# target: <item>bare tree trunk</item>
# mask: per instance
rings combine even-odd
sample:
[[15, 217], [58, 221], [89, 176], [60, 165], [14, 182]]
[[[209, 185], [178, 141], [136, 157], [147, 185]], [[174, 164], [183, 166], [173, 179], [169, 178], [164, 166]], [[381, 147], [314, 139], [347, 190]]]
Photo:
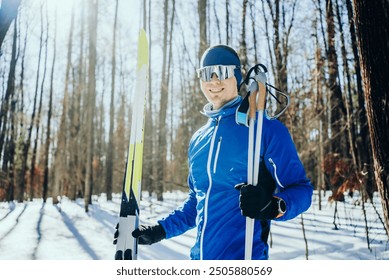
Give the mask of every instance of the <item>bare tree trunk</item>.
[[[146, 113], [145, 119], [144, 146], [144, 163], [143, 167], [144, 171], [142, 172], [143, 180], [142, 186], [144, 186], [143, 189], [147, 191], [151, 194], [153, 189], [154, 181], [153, 171], [154, 169], [153, 164], [154, 166], [153, 153], [154, 149], [155, 129], [153, 121], [153, 107], [152, 82], [153, 78], [151, 74], [151, 66], [148, 69], [148, 91]], [[151, 30], [151, 0], [149, 0], [148, 5], [148, 35], [150, 39], [152, 37]], [[153, 43], [152, 40], [149, 40], [149, 65], [152, 65], [152, 58], [151, 47]], [[144, 6], [145, 11], [147, 6]]]
[[162, 77], [160, 90], [161, 96], [160, 100], [159, 117], [159, 125], [158, 136], [157, 169], [157, 174], [156, 191], [158, 201], [163, 201], [164, 182], [165, 178], [166, 160], [167, 147], [166, 146], [166, 117], [168, 98], [168, 94], [169, 84], [167, 72], [169, 71], [167, 59], [168, 51], [167, 35], [168, 33], [168, 13], [169, 9], [168, 5], [169, 1], [165, 0], [164, 5], [164, 29], [163, 44]]
[[263, 19], [265, 27], [265, 34], [268, 50], [269, 55], [270, 59], [270, 63], [271, 67], [273, 73], [276, 73], [276, 70], [274, 60], [272, 53], [272, 47], [271, 42], [273, 41], [270, 36], [269, 28], [269, 24], [270, 20], [268, 19], [267, 14], [268, 14], [265, 9], [265, 2], [263, 1], [261, 1], [261, 5], [263, 17]]
[[243, 76], [245, 76], [248, 70], [246, 68], [248, 64], [247, 52], [246, 35], [246, 23], [247, 15], [246, 17], [247, 12], [247, 8], [248, 0], [243, 0], [242, 19], [242, 30], [240, 44], [239, 56], [241, 60], [242, 70], [241, 68]]
[[[58, 196], [60, 195], [60, 191], [61, 187], [65, 184], [66, 178], [68, 174], [66, 164], [66, 146], [68, 125], [67, 118], [68, 112], [70, 73], [72, 56], [73, 42], [74, 18], [74, 13], [72, 12], [68, 42], [67, 57], [67, 61], [65, 73], [65, 84], [61, 118], [57, 135], [57, 148], [55, 152], [54, 160], [54, 164], [53, 187], [52, 194], [53, 204], [58, 204]], [[71, 199], [73, 197], [68, 194]], [[74, 6], [73, 7], [72, 11], [74, 11]]]
[[45, 203], [47, 199], [49, 180], [49, 154], [51, 139], [51, 128], [52, 106], [53, 102], [54, 82], [54, 72], [56, 57], [56, 53], [57, 45], [56, 47], [57, 25], [57, 9], [55, 12], [55, 24], [54, 28], [53, 49], [53, 58], [51, 67], [50, 86], [48, 109], [46, 139], [44, 148], [45, 150], [44, 172], [43, 191], [42, 196]]
[[2, 0], [1, 2], [0, 17], [0, 50], [2, 45], [2, 44], [6, 35], [10, 25], [14, 19], [16, 19], [18, 11], [19, 6], [21, 2], [21, 0]]
[[368, 193], [373, 193], [373, 186], [375, 185], [373, 171], [372, 153], [371, 148], [371, 144], [367, 121], [367, 115], [364, 96], [359, 58], [356, 34], [354, 19], [353, 14], [353, 9], [352, 5], [351, 0], [346, 0], [347, 11], [349, 22], [350, 35], [351, 37], [352, 50], [354, 58], [354, 68], [356, 80], [356, 91], [358, 98], [358, 105], [357, 122], [360, 128], [359, 136], [357, 139], [356, 143], [360, 161], [360, 165], [365, 171], [367, 177], [365, 187]]
[[11, 59], [9, 72], [8, 74], [7, 87], [4, 99], [2, 101], [0, 122], [1, 126], [0, 147], [0, 155], [3, 150], [3, 143], [6, 133], [8, 110], [9, 112], [10, 122], [10, 126], [9, 139], [6, 144], [4, 148], [2, 170], [8, 173], [8, 189], [6, 189], [7, 195], [7, 200], [10, 201], [14, 200], [14, 188], [15, 184], [14, 179], [14, 174], [15, 144], [16, 136], [14, 124], [15, 124], [15, 111], [16, 107], [15, 92], [15, 78], [16, 64], [18, 59], [17, 50], [17, 25], [15, 19], [14, 29]]
[[256, 22], [256, 18], [255, 7], [254, 5], [250, 5], [250, 14], [252, 33], [253, 38], [254, 58], [254, 63], [255, 65], [259, 63], [258, 48], [258, 44], [256, 30], [255, 24]]
[[118, 4], [118, 0], [116, 0], [115, 11], [115, 15], [113, 28], [112, 51], [112, 59], [111, 82], [111, 94], [110, 113], [109, 134], [109, 138], [106, 163], [106, 168], [105, 189], [107, 197], [107, 200], [112, 200], [112, 195], [113, 173], [114, 143], [113, 139], [114, 135], [114, 131], [115, 103], [115, 81], [116, 59], [116, 34], [117, 24]]
[[[297, 1], [292, 1], [291, 5], [282, 0], [278, 0], [274, 1], [266, 0], [270, 13], [273, 30], [273, 36], [270, 40], [268, 26], [267, 22], [265, 23], [266, 29], [266, 35], [269, 43], [269, 54], [271, 57], [271, 61], [275, 78], [275, 86], [283, 92], [288, 93], [288, 74], [287, 70], [288, 68], [289, 44], [289, 40], [295, 17], [295, 10]], [[281, 115], [279, 119], [287, 125], [291, 129], [293, 129], [292, 120], [293, 116], [291, 116], [289, 112], [293, 112], [291, 105], [288, 113]], [[286, 12], [290, 13], [290, 21], [286, 23]], [[264, 5], [262, 5], [265, 21], [267, 21], [264, 8]], [[272, 48], [270, 46], [270, 42], [274, 42]], [[285, 104], [279, 104], [282, 108]], [[273, 61], [272, 54], [274, 52], [274, 59]], [[290, 10], [285, 9], [287, 5]], [[291, 131], [292, 135], [293, 131]]]
[[381, 196], [381, 200], [387, 233], [389, 230], [389, 145], [388, 141], [389, 137], [389, 119], [388, 115], [389, 109], [389, 73], [386, 69], [389, 64], [389, 45], [387, 40], [389, 33], [387, 26], [389, 26], [389, 3], [385, 0], [370, 1], [362, 0], [358, 1], [354, 0], [354, 17], [357, 33], [359, 54], [362, 73], [368, 118], [369, 129], [371, 138], [374, 164], [375, 178], [378, 190]]
[[[101, 76], [101, 97], [98, 105], [97, 96], [97, 92], [95, 99], [96, 106], [96, 110], [94, 124], [94, 129], [93, 133], [94, 137], [93, 168], [93, 174], [92, 178], [93, 182], [93, 191], [98, 194], [105, 191], [104, 187], [105, 185], [104, 168], [102, 164], [102, 159], [106, 154], [106, 147], [104, 123], [104, 114], [105, 116], [104, 108], [106, 87], [107, 89], [108, 87], [106, 84], [106, 77], [104, 69], [105, 69], [103, 65]], [[103, 57], [102, 65], [106, 64]]]
[[221, 36], [220, 19], [219, 21], [218, 11], [217, 7], [216, 7], [219, 2], [220, 1], [214, 0], [213, 5], [213, 12], [216, 23], [216, 27], [218, 36], [218, 43], [221, 44], [222, 40]]
[[328, 66], [329, 72], [328, 85], [330, 93], [331, 127], [331, 144], [332, 152], [343, 156], [344, 157], [349, 149], [343, 145], [349, 142], [344, 137], [344, 128], [345, 124], [344, 117], [346, 114], [346, 110], [343, 102], [341, 89], [337, 80], [338, 78], [338, 66], [337, 55], [335, 45], [335, 26], [333, 8], [332, 0], [326, 0], [326, 15], [327, 25], [328, 47]]
[[350, 145], [350, 154], [352, 158], [354, 167], [356, 172], [361, 169], [359, 157], [357, 153], [356, 140], [356, 133], [354, 115], [354, 108], [352, 100], [351, 91], [351, 78], [347, 56], [346, 46], [344, 37], [343, 24], [339, 5], [338, 0], [336, 0], [335, 6], [336, 14], [339, 26], [339, 31], [341, 42], [341, 48], [342, 60], [344, 71], [344, 93], [346, 97], [344, 98], [344, 102], [346, 110], [346, 122], [347, 134]]
[[[43, 18], [41, 21], [40, 48], [39, 46], [38, 64], [37, 67], [35, 91], [32, 111], [30, 123], [28, 131], [27, 139], [23, 143], [22, 160], [22, 164], [21, 169], [19, 174], [20, 182], [20, 191], [18, 201], [21, 202], [25, 199], [24, 198], [25, 186], [26, 182], [25, 180], [27, 167], [28, 153], [30, 148], [32, 133], [33, 128], [35, 120], [38, 91], [39, 86], [40, 70], [41, 57], [42, 53], [43, 45]], [[42, 13], [43, 6], [41, 6], [41, 15]]]
[[[41, 118], [42, 106], [43, 99], [44, 85], [46, 77], [47, 67], [47, 60], [48, 44], [47, 46], [48, 40], [48, 25], [47, 21], [48, 17], [47, 12], [47, 5], [46, 7], [46, 37], [44, 42], [45, 46], [45, 53], [43, 73], [41, 84], [39, 102], [37, 116], [37, 120], [35, 124], [36, 126], [36, 135], [32, 152], [31, 162], [30, 175], [30, 201], [31, 199], [31, 202], [35, 195], [34, 192], [35, 192], [34, 187], [36, 187], [34, 183], [36, 165], [36, 161], [38, 145], [39, 134], [41, 122], [40, 123]], [[43, 13], [41, 14], [42, 20], [43, 23]]]
[[198, 53], [198, 57], [201, 58], [201, 57], [204, 52], [208, 47], [207, 28], [207, 11], [207, 0], [198, 0], [198, 6], [199, 24], [199, 28], [200, 40]]
[[[190, 116], [187, 123], [188, 129], [188, 134], [191, 135], [199, 128], [201, 122], [203, 122], [203, 116], [197, 112], [199, 112], [202, 110], [204, 102], [203, 94], [202, 96], [200, 86], [196, 77], [196, 81], [191, 91], [197, 94], [192, 95], [189, 103], [189, 110], [188, 115]], [[199, 33], [200, 39], [198, 49], [198, 58], [196, 61], [195, 67], [199, 67], [201, 57], [209, 45], [207, 34], [208, 27], [207, 26], [207, 16], [208, 18], [207, 9], [207, 0], [197, 0], [197, 11], [199, 23], [198, 27], [200, 32]], [[193, 73], [193, 77], [196, 74], [192, 72]]]
[[326, 118], [326, 110], [324, 104], [323, 96], [324, 74], [324, 60], [321, 53], [322, 53], [319, 43], [319, 40], [317, 32], [317, 20], [314, 28], [315, 36], [316, 53], [315, 54], [315, 64], [316, 66], [314, 74], [315, 80], [315, 96], [314, 100], [315, 108], [315, 114], [317, 117], [317, 124], [319, 136], [318, 150], [317, 161], [317, 171], [318, 177], [317, 182], [319, 206], [319, 210], [321, 210], [322, 195], [322, 191], [325, 191], [325, 183], [324, 172], [321, 167], [324, 161], [325, 142], [327, 133]]
[[89, 204], [92, 204], [91, 196], [93, 192], [93, 169], [94, 125], [94, 117], [96, 97], [96, 79], [95, 75], [97, 54], [96, 52], [97, 24], [98, 1], [90, 0], [89, 3], [88, 26], [89, 32], [89, 55], [88, 78], [88, 102], [86, 110], [87, 110], [86, 127], [87, 125], [87, 139], [86, 143], [87, 145], [86, 162], [85, 189], [84, 198], [85, 204], [84, 206], [87, 213], [89, 209]]
[[[17, 24], [15, 20], [13, 39], [11, 58], [10, 65], [9, 74], [8, 72], [7, 88], [5, 94], [1, 103], [0, 116], [0, 156], [3, 151], [7, 130], [8, 115], [10, 107], [10, 103], [15, 102], [13, 98], [15, 91], [15, 77], [17, 57]], [[6, 151], [2, 154], [6, 157]]]
[[[115, 147], [117, 147], [117, 153], [115, 153], [115, 161], [121, 164], [113, 170], [113, 187], [114, 185], [113, 191], [121, 194], [123, 181], [126, 159], [126, 152], [122, 152], [128, 150], [128, 130], [126, 124], [131, 122], [126, 122], [126, 114], [130, 114], [130, 113], [127, 107], [126, 93], [126, 89], [122, 88], [120, 90], [120, 99], [119, 106], [117, 110], [118, 119], [117, 120], [117, 125], [115, 129]], [[125, 74], [121, 69], [120, 74], [121, 85], [124, 86]], [[120, 64], [122, 69], [124, 60], [120, 56]]]
[[[26, 30], [24, 38], [23, 50], [22, 54], [20, 75], [19, 90], [20, 88], [19, 97], [17, 98], [19, 101], [19, 113], [23, 115], [24, 114], [23, 109], [24, 111], [24, 88], [25, 66], [25, 61], [27, 41], [28, 36], [29, 26], [27, 23], [25, 26]], [[17, 148], [15, 149], [21, 150], [23, 149], [24, 141], [21, 139], [24, 139], [25, 135], [25, 130], [20, 128], [19, 133], [18, 132], [16, 137], [22, 140], [20, 141], [16, 144]], [[20, 181], [24, 182], [24, 178], [20, 178], [20, 171], [21, 167], [20, 166], [16, 167], [15, 165], [14, 171], [14, 175], [18, 175], [14, 178], [15, 183], [14, 186], [20, 186]], [[24, 128], [25, 121], [23, 118], [19, 118], [18, 125], [21, 128]]]
[[[85, 70], [86, 69], [84, 56], [85, 12], [85, 1], [81, 2], [80, 25], [80, 33], [78, 41], [79, 43], [79, 60], [77, 70], [76, 72], [77, 82], [70, 100], [69, 109], [69, 119], [70, 117], [69, 130], [70, 135], [69, 144], [69, 164], [68, 173], [74, 175], [68, 179], [69, 185], [68, 194], [71, 199], [74, 200], [78, 197], [82, 197], [84, 182], [84, 170], [85, 170], [83, 162], [85, 162], [85, 136], [82, 135], [83, 129], [81, 128], [82, 118], [81, 105], [82, 101], [81, 100], [82, 96], [85, 96], [84, 91], [86, 83]], [[75, 6], [73, 6], [73, 10], [75, 10]]]
[[301, 222], [303, 235], [305, 246], [305, 255], [307, 261], [309, 258], [309, 253], [308, 242], [306, 234], [305, 226], [304, 221], [303, 214], [300, 215], [301, 219]]
[[228, 45], [230, 42], [231, 35], [230, 32], [231, 32], [230, 29], [230, 1], [228, 0], [226, 0], [225, 4], [226, 14], [226, 44]]
[[[170, 104], [171, 104], [170, 108], [171, 112], [170, 123], [170, 135], [169, 139], [170, 149], [170, 156], [166, 156], [166, 160], [169, 160], [169, 165], [170, 171], [165, 170], [166, 175], [164, 178], [165, 182], [167, 180], [173, 181], [171, 176], [175, 172], [171, 169], [173, 164], [173, 151], [174, 147], [173, 140], [173, 127], [174, 111], [175, 105], [174, 107], [176, 97], [171, 93], [169, 97], [169, 85], [172, 84], [174, 85], [174, 75], [171, 75], [171, 71], [174, 74], [174, 70], [170, 71], [172, 62], [173, 48], [174, 21], [175, 15], [175, 0], [173, 0], [172, 3], [173, 7], [171, 10], [170, 24], [169, 39], [168, 45], [169, 49], [168, 53], [167, 72], [167, 76], [166, 78], [168, 83], [168, 87], [167, 94], [168, 92], [167, 101], [168, 103], [170, 98]], [[167, 138], [167, 132], [165, 137]]]

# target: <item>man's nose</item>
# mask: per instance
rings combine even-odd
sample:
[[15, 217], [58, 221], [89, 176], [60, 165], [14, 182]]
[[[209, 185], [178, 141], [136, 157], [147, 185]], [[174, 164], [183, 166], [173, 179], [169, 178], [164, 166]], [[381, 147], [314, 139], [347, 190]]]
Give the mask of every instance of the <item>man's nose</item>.
[[217, 73], [213, 73], [211, 79], [212, 82], [220, 82], [220, 81], [217, 75], [215, 74]]

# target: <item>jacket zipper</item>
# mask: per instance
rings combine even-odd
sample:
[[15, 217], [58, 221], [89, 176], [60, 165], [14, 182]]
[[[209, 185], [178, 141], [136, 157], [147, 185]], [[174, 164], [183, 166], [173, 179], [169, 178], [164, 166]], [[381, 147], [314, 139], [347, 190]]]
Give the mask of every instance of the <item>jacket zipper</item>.
[[206, 194], [203, 213], [204, 217], [203, 227], [202, 229], [200, 243], [200, 260], [203, 260], [203, 243], [204, 235], [207, 223], [207, 219], [208, 203], [209, 195], [212, 188], [211, 166], [212, 157], [216, 136], [219, 126], [219, 122], [221, 118], [221, 116], [220, 115], [216, 121], [215, 128], [212, 136], [207, 162], [207, 171], [209, 182], [209, 186]]
[[274, 176], [276, 180], [278, 185], [283, 188], [285, 187], [281, 184], [281, 183], [278, 177], [277, 172], [277, 167], [275, 163], [272, 158], [269, 158], [269, 162], [272, 164], [274, 171]]
[[218, 141], [216, 152], [215, 157], [213, 169], [213, 173], [215, 174], [216, 173], [216, 169], [219, 155], [221, 143], [222, 141], [222, 137], [220, 137]]

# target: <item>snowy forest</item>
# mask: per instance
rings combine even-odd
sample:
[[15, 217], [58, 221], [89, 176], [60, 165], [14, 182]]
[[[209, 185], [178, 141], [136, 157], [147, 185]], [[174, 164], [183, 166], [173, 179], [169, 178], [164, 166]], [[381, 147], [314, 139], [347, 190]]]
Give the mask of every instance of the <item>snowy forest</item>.
[[214, 44], [227, 44], [236, 49], [241, 57], [244, 72], [259, 62], [268, 67], [270, 83], [289, 95], [291, 103], [281, 120], [290, 131], [302, 161], [319, 197], [339, 203], [358, 191], [362, 203], [373, 203], [374, 192], [379, 194], [382, 208], [382, 224], [388, 236], [389, 222], [389, 71], [384, 67], [389, 65], [388, 17], [389, 5], [387, 1], [349, 0], [185, 0], [1, 0], [0, 5], [0, 92], [1, 96], [0, 121], [0, 202], [22, 202], [49, 198], [55, 206], [63, 196], [72, 201], [83, 199], [86, 213], [90, 210], [93, 195], [106, 194], [107, 200], [112, 200], [113, 194], [121, 193], [131, 126], [132, 105], [134, 96], [137, 41], [139, 28], [145, 28], [149, 40], [150, 60], [144, 151], [142, 189], [162, 202], [167, 191], [187, 191], [187, 147], [192, 134], [207, 120], [200, 112], [205, 104], [196, 73], [200, 58], [205, 49]]

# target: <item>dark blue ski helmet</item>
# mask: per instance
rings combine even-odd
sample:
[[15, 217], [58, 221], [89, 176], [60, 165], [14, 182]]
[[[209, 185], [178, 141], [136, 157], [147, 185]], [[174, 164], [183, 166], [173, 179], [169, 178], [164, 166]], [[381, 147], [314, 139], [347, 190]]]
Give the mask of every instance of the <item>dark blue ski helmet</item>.
[[216, 65], [235, 65], [238, 67], [234, 70], [234, 74], [237, 80], [238, 88], [242, 80], [241, 65], [239, 57], [236, 51], [232, 48], [226, 45], [216, 45], [207, 49], [204, 53], [201, 59], [200, 66], [201, 67]]

